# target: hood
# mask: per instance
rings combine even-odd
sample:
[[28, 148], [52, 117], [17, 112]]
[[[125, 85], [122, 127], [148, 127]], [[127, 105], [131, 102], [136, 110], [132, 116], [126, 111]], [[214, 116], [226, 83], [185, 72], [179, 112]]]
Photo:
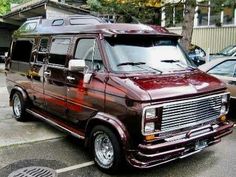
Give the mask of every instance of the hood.
[[196, 71], [191, 72], [171, 74], [156, 75], [128, 77], [124, 78], [116, 78], [115, 80], [119, 82], [119, 85], [121, 85], [125, 88], [127, 96], [131, 99], [142, 101], [148, 101], [153, 100], [151, 101], [164, 100], [174, 98], [190, 96], [212, 92], [222, 90], [226, 88], [224, 83], [216, 78], [205, 73], [199, 70], [194, 70]]

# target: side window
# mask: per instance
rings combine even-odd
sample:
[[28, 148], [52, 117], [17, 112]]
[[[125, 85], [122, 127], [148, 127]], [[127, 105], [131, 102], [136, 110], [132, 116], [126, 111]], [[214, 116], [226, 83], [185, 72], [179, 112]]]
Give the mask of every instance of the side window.
[[33, 46], [33, 41], [29, 40], [21, 40], [17, 41], [13, 43], [12, 56], [12, 60], [24, 62], [29, 62], [31, 57], [31, 53]]
[[85, 60], [86, 65], [88, 66], [89, 70], [103, 71], [104, 69], [104, 67], [101, 55], [100, 54], [96, 40], [97, 39], [80, 39], [77, 44], [77, 45], [74, 58], [77, 59], [81, 60]]
[[26, 23], [21, 27], [20, 28], [21, 31], [26, 31], [31, 32], [29, 31], [34, 31], [37, 26], [37, 22], [28, 22], [30, 23]]
[[40, 41], [40, 43], [38, 51], [37, 62], [43, 62], [44, 58], [45, 58], [48, 51], [48, 42], [49, 42], [48, 38], [42, 38]]
[[234, 75], [234, 73], [236, 65], [236, 61], [232, 60], [227, 61], [223, 62], [210, 70], [207, 72], [210, 74], [225, 76], [233, 77]]
[[51, 48], [50, 50], [49, 63], [54, 64], [63, 65], [64, 67], [66, 60], [66, 58], [69, 47], [70, 39], [66, 38], [56, 38], [52, 40]]

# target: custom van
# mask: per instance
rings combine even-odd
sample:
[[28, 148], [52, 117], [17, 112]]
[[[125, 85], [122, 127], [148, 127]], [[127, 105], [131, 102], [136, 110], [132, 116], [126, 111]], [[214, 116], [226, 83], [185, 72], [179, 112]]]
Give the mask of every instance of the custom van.
[[122, 167], [125, 161], [132, 166], [138, 168], [148, 168], [197, 153], [207, 147], [220, 142], [223, 137], [233, 132], [233, 123], [226, 118], [229, 106], [229, 94], [224, 83], [192, 66], [191, 61], [178, 43], [181, 36], [168, 32], [165, 28], [154, 28], [140, 24], [109, 24], [96, 17], [85, 15], [83, 16], [71, 16], [49, 20], [45, 19], [31, 19], [27, 21], [14, 33], [9, 56], [6, 62], [7, 87], [9, 92], [10, 105], [13, 109], [13, 115], [17, 121], [25, 121], [30, 114], [84, 141], [84, 145], [90, 149], [96, 164], [100, 169], [106, 172], [115, 172]]

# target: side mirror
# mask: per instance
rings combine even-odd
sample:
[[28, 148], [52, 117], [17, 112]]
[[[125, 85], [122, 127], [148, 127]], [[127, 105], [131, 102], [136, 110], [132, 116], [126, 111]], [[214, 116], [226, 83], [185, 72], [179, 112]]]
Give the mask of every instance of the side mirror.
[[71, 59], [69, 62], [68, 67], [69, 71], [84, 71], [85, 67], [86, 67], [85, 62], [84, 60], [75, 59]]

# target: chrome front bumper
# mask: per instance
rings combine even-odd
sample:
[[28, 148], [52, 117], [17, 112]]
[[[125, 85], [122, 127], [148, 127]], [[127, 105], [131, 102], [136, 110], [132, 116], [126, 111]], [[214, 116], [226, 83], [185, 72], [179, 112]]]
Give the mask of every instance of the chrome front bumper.
[[137, 150], [132, 152], [127, 155], [127, 159], [131, 166], [138, 168], [148, 168], [156, 166], [176, 159], [185, 157], [199, 152], [206, 147], [217, 143], [221, 141], [221, 138], [233, 132], [233, 122], [228, 121], [222, 124], [216, 125], [209, 125], [205, 126], [195, 129], [191, 130], [187, 133], [181, 136], [169, 138], [165, 139], [165, 142], [156, 144], [139, 144]]

